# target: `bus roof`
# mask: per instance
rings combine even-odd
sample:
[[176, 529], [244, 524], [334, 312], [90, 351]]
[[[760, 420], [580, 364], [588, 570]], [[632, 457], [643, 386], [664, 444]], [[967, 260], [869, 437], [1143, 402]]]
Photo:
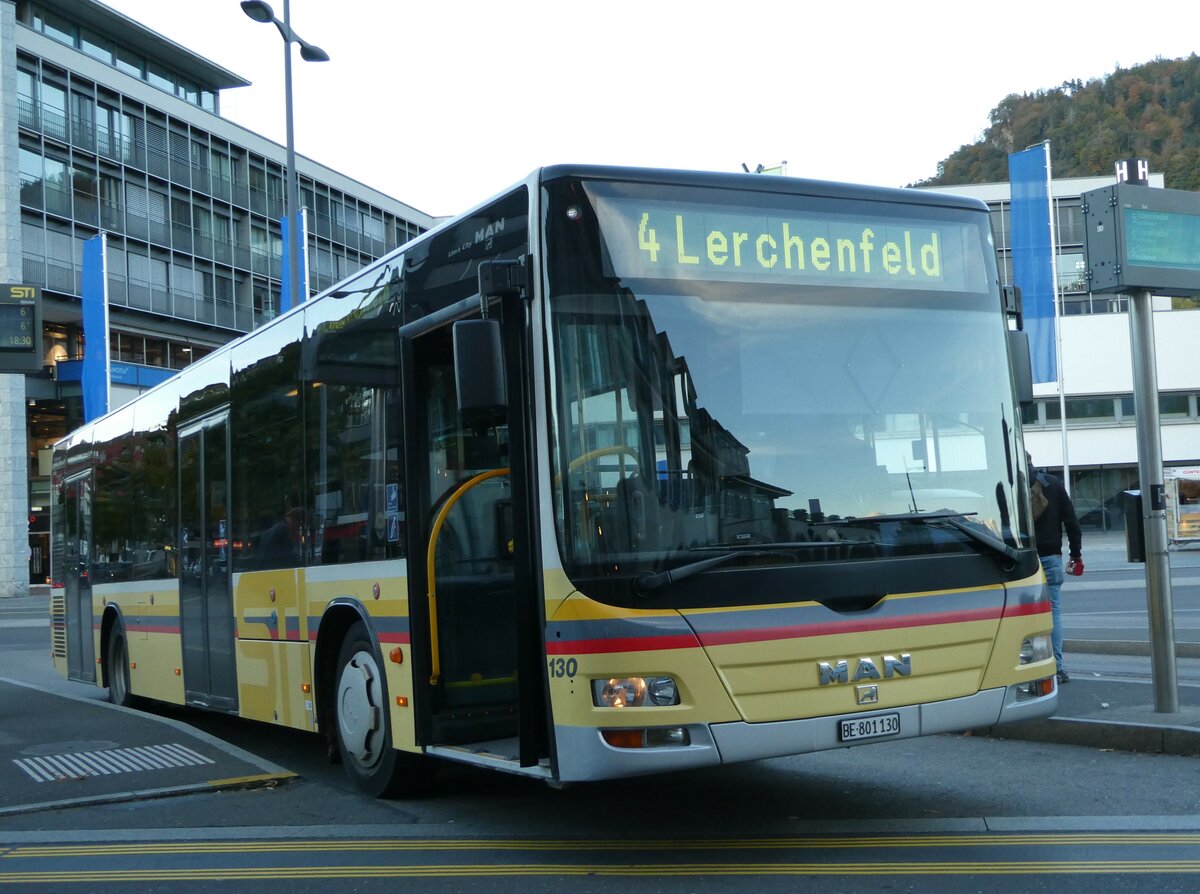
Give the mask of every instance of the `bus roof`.
[[541, 182], [570, 178], [579, 178], [680, 185], [685, 186], [757, 191], [829, 198], [836, 197], [937, 207], [948, 207], [987, 212], [987, 205], [980, 199], [928, 190], [875, 186], [783, 176], [732, 172], [719, 172], [612, 166], [562, 164], [543, 167], [536, 172]]

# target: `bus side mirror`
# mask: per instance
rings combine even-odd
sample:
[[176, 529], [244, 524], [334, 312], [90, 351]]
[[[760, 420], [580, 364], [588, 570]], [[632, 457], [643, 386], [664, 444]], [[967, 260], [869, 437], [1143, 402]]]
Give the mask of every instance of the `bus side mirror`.
[[1022, 408], [1034, 404], [1033, 377], [1028, 332], [1021, 330], [1007, 330], [1009, 350], [1013, 372], [1015, 389], [1018, 402]]
[[504, 373], [504, 358], [501, 336], [501, 323], [494, 319], [461, 320], [453, 324], [453, 349], [458, 407], [466, 418], [476, 420], [490, 420], [507, 414], [508, 404]]

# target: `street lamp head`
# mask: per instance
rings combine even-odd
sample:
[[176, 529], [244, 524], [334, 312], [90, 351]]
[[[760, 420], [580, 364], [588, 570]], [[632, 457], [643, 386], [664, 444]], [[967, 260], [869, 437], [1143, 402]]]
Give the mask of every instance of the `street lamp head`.
[[260, 23], [271, 23], [275, 21], [275, 17], [271, 6], [263, 0], [243, 0], [240, 4], [241, 8], [246, 15], [253, 20]]
[[303, 60], [311, 62], [322, 62], [329, 61], [330, 58], [326, 52], [321, 48], [298, 39], [300, 47], [300, 55]]

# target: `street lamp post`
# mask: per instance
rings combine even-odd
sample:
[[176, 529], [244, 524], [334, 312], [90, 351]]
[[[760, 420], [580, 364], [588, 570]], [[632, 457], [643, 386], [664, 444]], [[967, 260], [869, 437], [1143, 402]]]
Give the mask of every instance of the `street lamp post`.
[[300, 226], [298, 172], [296, 168], [293, 123], [291, 44], [299, 45], [302, 59], [313, 62], [329, 61], [329, 56], [324, 50], [303, 40], [290, 28], [290, 0], [283, 0], [283, 22], [276, 18], [270, 5], [262, 0], [242, 0], [241, 7], [244, 13], [255, 22], [274, 24], [284, 41], [287, 191], [286, 214], [288, 221], [288, 289], [293, 307], [301, 302], [307, 297], [300, 294], [299, 260], [300, 254]]

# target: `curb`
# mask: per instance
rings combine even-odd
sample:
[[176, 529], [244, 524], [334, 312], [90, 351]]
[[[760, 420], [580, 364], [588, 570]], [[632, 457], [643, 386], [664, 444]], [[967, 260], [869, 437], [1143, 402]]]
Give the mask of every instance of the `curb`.
[[1200, 756], [1200, 728], [1163, 725], [1150, 726], [1136, 723], [1055, 717], [1042, 720], [1023, 721], [989, 728], [986, 733], [995, 738], [1077, 745], [1113, 750], [1185, 756]]
[[154, 789], [136, 790], [94, 796], [0, 807], [0, 818], [59, 809], [87, 806], [95, 806], [171, 797], [190, 794], [275, 787], [298, 778], [298, 774], [288, 771], [264, 774]]

